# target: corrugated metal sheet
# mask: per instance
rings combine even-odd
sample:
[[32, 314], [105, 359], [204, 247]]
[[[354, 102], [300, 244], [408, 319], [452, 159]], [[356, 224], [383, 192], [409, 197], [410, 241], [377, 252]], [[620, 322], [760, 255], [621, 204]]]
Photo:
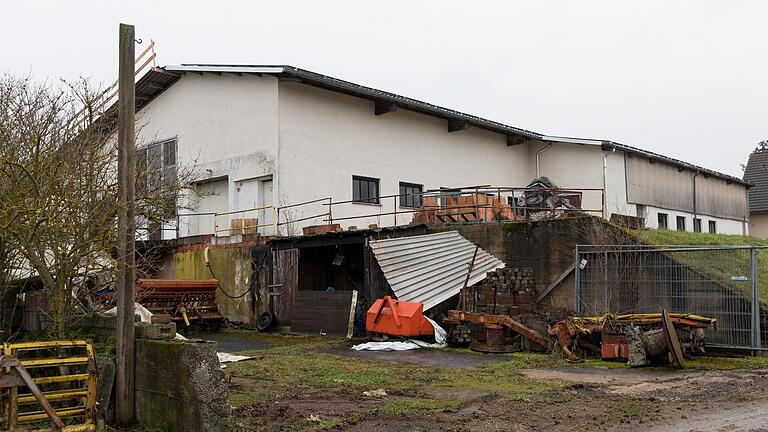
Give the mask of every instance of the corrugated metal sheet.
[[[695, 172], [660, 163], [652, 163], [644, 157], [628, 156], [625, 160], [627, 187], [627, 199], [629, 203], [641, 204], [673, 210], [694, 213], [694, 179]], [[696, 214], [740, 220], [747, 216], [747, 202], [745, 186], [741, 183], [732, 182], [702, 173], [696, 176]]]
[[[456, 231], [451, 231], [435, 234], [371, 241], [370, 246], [387, 280], [399, 300], [421, 302], [426, 310], [459, 293], [463, 286], [476, 245], [467, 240]], [[471, 285], [483, 280], [488, 272], [506, 266], [502, 261], [482, 249], [479, 249], [469, 283]]]

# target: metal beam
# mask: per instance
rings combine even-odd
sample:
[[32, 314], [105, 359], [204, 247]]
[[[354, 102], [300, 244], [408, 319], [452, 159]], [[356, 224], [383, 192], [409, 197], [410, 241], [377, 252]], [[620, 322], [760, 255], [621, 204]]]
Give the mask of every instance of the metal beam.
[[511, 146], [524, 144], [530, 141], [530, 139], [529, 138], [517, 135], [508, 135], [506, 136], [507, 142], [507, 146]]
[[397, 111], [397, 106], [395, 103], [382, 101], [374, 101], [375, 107], [375, 115], [381, 115], [386, 113], [393, 112]]
[[467, 121], [451, 119], [449, 119], [448, 122], [448, 131], [450, 132], [454, 132], [464, 130], [468, 128], [469, 124]]

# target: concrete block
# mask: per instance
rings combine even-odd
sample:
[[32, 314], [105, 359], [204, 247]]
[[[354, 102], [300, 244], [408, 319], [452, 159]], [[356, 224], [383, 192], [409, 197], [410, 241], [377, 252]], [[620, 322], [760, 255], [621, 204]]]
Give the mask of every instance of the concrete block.
[[215, 350], [216, 345], [212, 342], [139, 339], [136, 343], [136, 416], [138, 421], [147, 428], [154, 430], [196, 432], [221, 431], [235, 431], [240, 429], [231, 418], [230, 407], [227, 400], [228, 390]]
[[135, 329], [136, 330], [135, 335], [136, 339], [152, 339], [156, 340], [173, 339], [176, 334], [176, 324], [172, 322], [167, 324], [157, 323], [152, 324], [148, 323], [137, 323]]
[[151, 323], [156, 324], [166, 324], [171, 323], [171, 316], [168, 314], [153, 314], [151, 318]]

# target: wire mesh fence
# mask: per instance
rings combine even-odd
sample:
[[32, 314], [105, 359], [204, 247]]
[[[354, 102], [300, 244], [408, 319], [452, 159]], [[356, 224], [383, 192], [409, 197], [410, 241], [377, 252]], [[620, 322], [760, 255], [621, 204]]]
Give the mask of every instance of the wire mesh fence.
[[761, 324], [759, 265], [759, 250], [765, 247], [740, 246], [726, 247], [692, 246], [613, 246], [579, 245], [576, 251], [576, 310], [579, 315], [601, 315], [607, 313], [659, 313], [663, 308], [673, 313], [691, 313], [717, 319], [717, 326], [708, 331], [708, 343], [730, 348], [761, 349]]

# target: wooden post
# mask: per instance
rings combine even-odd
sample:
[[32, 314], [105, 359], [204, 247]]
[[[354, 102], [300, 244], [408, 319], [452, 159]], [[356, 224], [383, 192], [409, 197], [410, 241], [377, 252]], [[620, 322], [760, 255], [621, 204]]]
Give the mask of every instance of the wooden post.
[[117, 329], [116, 407], [116, 418], [119, 423], [125, 425], [133, 423], [135, 414], [134, 336], [135, 294], [135, 171], [135, 85], [134, 80], [135, 30], [133, 25], [119, 24], [119, 75], [118, 126], [118, 264], [117, 291], [118, 300]]

